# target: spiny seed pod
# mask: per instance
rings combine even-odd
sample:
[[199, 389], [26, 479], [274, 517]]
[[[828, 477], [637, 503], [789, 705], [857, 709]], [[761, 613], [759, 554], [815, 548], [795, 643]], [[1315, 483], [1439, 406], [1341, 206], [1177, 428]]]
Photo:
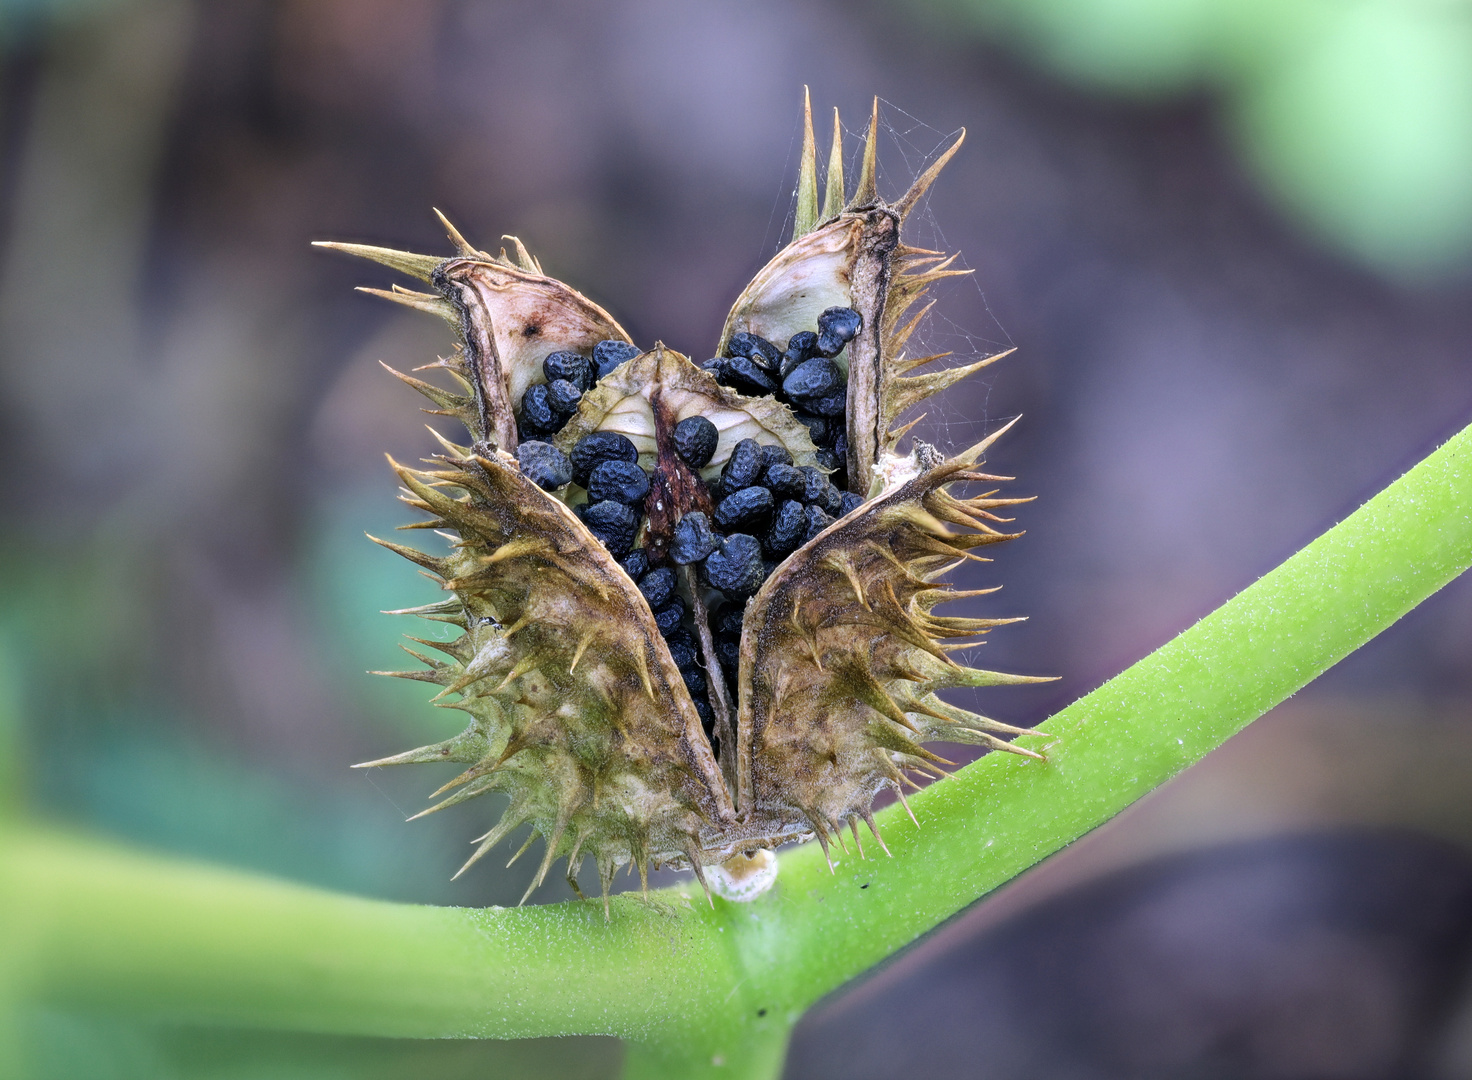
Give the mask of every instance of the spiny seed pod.
[[408, 504], [429, 517], [409, 527], [451, 530], [454, 549], [442, 558], [378, 540], [430, 572], [450, 597], [406, 612], [460, 628], [453, 642], [412, 639], [445, 657], [408, 650], [424, 668], [389, 674], [437, 685], [436, 699], [471, 716], [462, 735], [365, 766], [450, 760], [467, 766], [426, 814], [494, 790], [510, 795], [509, 809], [477, 843], [466, 868], [523, 823], [546, 843], [527, 896], [564, 855], [573, 889], [584, 855], [596, 861], [604, 899], [618, 867], [689, 866], [705, 884], [704, 866], [743, 861], [787, 841], [815, 835], [824, 848], [863, 819], [878, 838], [870, 808], [877, 795], [947, 765], [925, 743], [961, 742], [1038, 757], [1004, 738], [1024, 732], [942, 701], [940, 689], [1046, 680], [961, 667], [951, 654], [1006, 620], [936, 616], [935, 606], [962, 596], [939, 578], [983, 546], [1013, 538], [996, 512], [1026, 499], [951, 495], [951, 485], [1001, 481], [981, 471], [982, 454], [1001, 432], [950, 458], [921, 442], [899, 455], [902, 413], [1005, 354], [916, 376], [905, 374], [944, 356], [905, 357], [903, 347], [929, 306], [913, 311], [932, 282], [957, 273], [950, 257], [904, 244], [901, 225], [961, 143], [960, 138], [893, 204], [875, 192], [876, 101], [856, 190], [846, 195], [838, 112], [821, 208], [811, 112], [807, 110], [793, 238], [744, 289], [721, 332], [715, 358], [699, 366], [659, 343], [640, 351], [607, 312], [543, 270], [514, 237], [515, 258], [475, 250], [440, 216], [458, 253], [446, 259], [349, 244], [324, 244], [396, 268], [431, 285], [433, 292], [364, 290], [447, 319], [461, 335], [454, 355], [427, 366], [447, 371], [457, 391], [394, 372], [469, 430], [468, 446], [450, 442], [425, 471], [395, 464]]

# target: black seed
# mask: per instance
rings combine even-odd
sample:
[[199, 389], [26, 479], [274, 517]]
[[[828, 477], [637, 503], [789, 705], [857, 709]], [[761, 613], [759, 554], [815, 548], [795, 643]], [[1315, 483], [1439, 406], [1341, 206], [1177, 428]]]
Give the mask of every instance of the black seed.
[[807, 525], [804, 537], [804, 543], [810, 541], [829, 525], [833, 523], [833, 518], [818, 506], [808, 506], [805, 511], [807, 521]]
[[815, 454], [815, 461], [817, 466], [832, 473], [842, 468], [842, 464], [832, 450], [821, 448]]
[[696, 415], [688, 417], [676, 424], [673, 431], [673, 439], [676, 451], [685, 462], [696, 469], [702, 468], [708, 464], [715, 452], [718, 440], [718, 431], [714, 424], [705, 417]]
[[585, 391], [591, 387], [593, 380], [593, 370], [590, 361], [585, 357], [573, 352], [560, 351], [549, 354], [543, 361], [543, 372], [549, 384], [557, 380], [567, 380]]
[[529, 388], [523, 396], [521, 410], [521, 423], [526, 431], [535, 433], [550, 434], [561, 428], [562, 421], [550, 404], [548, 388], [546, 384], [538, 384]]
[[711, 528], [709, 520], [703, 512], [694, 511], [684, 515], [674, 530], [669, 549], [669, 558], [679, 566], [701, 561], [717, 550], [720, 541]]
[[714, 644], [716, 656], [723, 669], [732, 675], [737, 673], [739, 666], [739, 642], [730, 638], [723, 637], [717, 639]]
[[764, 542], [765, 549], [769, 554], [780, 557], [789, 554], [801, 545], [807, 526], [807, 520], [803, 504], [793, 499], [789, 499], [782, 502], [774, 514], [771, 527], [767, 533]]
[[770, 341], [759, 335], [747, 332], [738, 332], [729, 339], [727, 349], [727, 357], [747, 357], [754, 361], [761, 367], [769, 371], [775, 371], [782, 355], [781, 351]]
[[841, 503], [840, 511], [842, 515], [847, 515], [863, 504], [865, 500], [859, 494], [851, 492], [842, 492], [840, 497]]
[[745, 596], [756, 593], [765, 577], [760, 543], [754, 536], [736, 532], [725, 539], [719, 551], [712, 553], [705, 562], [706, 575], [712, 586], [732, 596]]
[[573, 469], [573, 481], [586, 488], [592, 470], [600, 463], [614, 460], [630, 462], [637, 462], [638, 454], [634, 444], [626, 437], [615, 432], [597, 431], [579, 438], [570, 455]]
[[693, 639], [686, 641], [673, 636], [666, 641], [677, 668], [683, 668], [693, 666], [698, 663], [698, 652], [694, 645]]
[[779, 463], [768, 467], [763, 478], [765, 486], [778, 498], [792, 498], [801, 499], [806, 489], [806, 476], [802, 471], [792, 465]]
[[596, 377], [602, 379], [620, 365], [638, 355], [640, 350], [628, 343], [610, 339], [598, 342], [592, 349], [592, 362], [596, 369]]
[[694, 637], [688, 629], [678, 628], [670, 634], [665, 637], [673, 654], [677, 656], [677, 668], [679, 658], [687, 652], [692, 656], [698, 656], [698, 648]]
[[715, 720], [714, 712], [708, 701], [703, 697], [698, 697], [692, 694], [692, 700], [703, 727], [709, 735], [714, 726]]
[[864, 316], [851, 308], [829, 308], [818, 316], [818, 341], [826, 337], [838, 342], [840, 349], [858, 336], [858, 332], [864, 328]]
[[532, 440], [521, 442], [515, 451], [515, 455], [525, 477], [545, 490], [550, 491], [570, 482], [572, 473], [572, 466], [567, 456], [554, 446], [545, 442]]
[[791, 465], [793, 460], [789, 451], [783, 446], [779, 444], [762, 444], [761, 449], [764, 465], [769, 468], [775, 464]]
[[730, 457], [722, 468], [721, 477], [721, 491], [727, 495], [757, 483], [761, 476], [764, 465], [761, 448], [754, 439], [741, 439], [733, 449]]
[[693, 665], [688, 667], [680, 667], [679, 672], [693, 699], [696, 695], [702, 695], [706, 692], [707, 686], [705, 676], [698, 666]]
[[727, 358], [723, 357], [715, 357], [701, 362], [698, 366], [702, 369], [717, 377], [718, 381], [720, 374], [724, 371]]
[[830, 440], [829, 430], [833, 425], [825, 417], [807, 415], [800, 412], [795, 414], [795, 418], [807, 428], [811, 439], [815, 445], [823, 445]]
[[774, 394], [778, 388], [777, 384], [770, 374], [765, 371], [752, 359], [738, 356], [727, 359], [721, 372], [717, 374], [717, 381], [748, 396], [762, 396]]
[[832, 445], [832, 449], [836, 458], [846, 466], [848, 455], [848, 441], [846, 431], [841, 426], [838, 434]]
[[583, 515], [584, 523], [597, 539], [616, 557], [628, 554], [633, 548], [641, 515], [625, 504], [609, 500], [591, 503]]
[[567, 380], [559, 379], [547, 383], [548, 398], [551, 408], [561, 417], [568, 417], [577, 411], [582, 395], [582, 390], [578, 385]]
[[826, 500], [826, 489], [831, 486], [825, 474], [814, 466], [803, 466], [800, 470], [804, 476], [805, 484], [804, 491], [800, 499], [806, 504], [817, 504], [822, 505]]
[[732, 637], [739, 639], [742, 631], [744, 618], [744, 606], [735, 604], [725, 604], [716, 613], [711, 626], [717, 634]]
[[662, 608], [668, 603], [674, 592], [676, 584], [674, 571], [666, 567], [650, 571], [639, 580], [638, 587], [652, 609]]
[[796, 366], [813, 357], [818, 335], [811, 331], [804, 331], [792, 336], [789, 340], [778, 370], [784, 379]]
[[806, 361], [796, 367], [782, 380], [782, 389], [790, 398], [802, 402], [824, 398], [844, 386], [845, 380], [843, 373], [832, 360], [820, 356]]
[[620, 564], [631, 579], [637, 582], [649, 571], [650, 567], [647, 555], [643, 549], [636, 549], [620, 560]]
[[802, 408], [811, 414], [835, 418], [829, 428], [833, 439], [843, 424], [842, 417], [846, 409], [847, 394], [846, 385], [823, 397], [802, 401]]
[[609, 499], [641, 508], [650, 488], [648, 475], [635, 463], [619, 460], [602, 461], [592, 469], [586, 484], [590, 503]]
[[716, 508], [712, 521], [715, 528], [723, 532], [752, 532], [764, 526], [772, 514], [774, 503], [771, 491], [762, 486], [750, 486], [735, 492], [725, 498]]
[[662, 636], [667, 637], [679, 629], [686, 613], [686, 607], [682, 598], [674, 597], [668, 605], [653, 612], [656, 624]]

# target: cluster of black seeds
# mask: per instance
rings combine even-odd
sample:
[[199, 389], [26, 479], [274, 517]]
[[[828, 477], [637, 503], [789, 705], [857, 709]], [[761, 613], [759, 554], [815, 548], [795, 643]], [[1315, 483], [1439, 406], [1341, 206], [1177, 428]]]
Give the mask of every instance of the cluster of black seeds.
[[612, 339], [598, 342], [592, 349], [591, 358], [569, 351], [552, 352], [543, 360], [543, 370], [547, 382], [530, 386], [523, 395], [518, 416], [518, 427], [521, 441], [544, 440], [559, 431], [576, 412], [582, 397], [601, 378], [640, 352], [636, 346]]
[[825, 310], [818, 318], [816, 332], [804, 331], [792, 336], [783, 350], [759, 335], [745, 332], [734, 333], [727, 342], [726, 356], [714, 358], [703, 365], [722, 384], [748, 396], [772, 396], [790, 406], [796, 418], [806, 426], [818, 450], [817, 459], [840, 487], [846, 486], [847, 435], [846, 414], [846, 376], [834, 359], [862, 329], [863, 317], [853, 308], [836, 307]]

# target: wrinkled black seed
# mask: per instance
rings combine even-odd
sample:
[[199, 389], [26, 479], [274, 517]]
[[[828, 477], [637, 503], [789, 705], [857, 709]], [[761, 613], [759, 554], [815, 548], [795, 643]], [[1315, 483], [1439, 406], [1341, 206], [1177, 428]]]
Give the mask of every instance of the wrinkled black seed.
[[813, 416], [798, 412], [794, 417], [808, 429], [809, 435], [814, 444], [820, 446], [831, 442], [830, 430], [834, 426], [828, 419], [820, 416]]
[[762, 444], [761, 449], [764, 465], [769, 468], [775, 464], [791, 465], [793, 460], [789, 451], [782, 444]]
[[677, 636], [666, 639], [672, 657], [677, 668], [684, 668], [698, 664], [698, 652], [694, 644], [693, 639], [685, 640]]
[[736, 533], [726, 537], [720, 549], [709, 556], [705, 563], [706, 576], [712, 586], [732, 596], [747, 596], [757, 591], [765, 577], [760, 541], [748, 534]]
[[745, 357], [749, 358], [768, 371], [775, 371], [782, 355], [781, 351], [770, 341], [759, 335], [747, 332], [739, 332], [732, 335], [728, 342], [727, 355], [731, 357]]
[[720, 373], [724, 370], [727, 358], [723, 357], [714, 357], [701, 362], [698, 366], [702, 369], [717, 377], [718, 382]]
[[715, 653], [723, 669], [734, 676], [739, 669], [739, 641], [726, 637], [722, 637], [715, 640]]
[[636, 463], [619, 460], [602, 461], [591, 470], [587, 484], [589, 501], [596, 502], [609, 499], [633, 506], [641, 507], [650, 490], [649, 477]]
[[571, 463], [567, 456], [554, 446], [545, 442], [533, 440], [521, 442], [514, 453], [524, 476], [545, 490], [550, 491], [570, 482], [572, 469]]
[[800, 546], [806, 533], [807, 521], [805, 510], [802, 504], [794, 499], [787, 499], [778, 506], [773, 516], [771, 526], [764, 539], [764, 546], [769, 554], [780, 557], [789, 554]]
[[779, 372], [784, 379], [796, 366], [813, 357], [817, 341], [817, 334], [811, 331], [803, 331], [792, 336], [788, 342], [780, 364]]
[[715, 452], [718, 440], [718, 431], [714, 424], [705, 417], [696, 415], [685, 418], [676, 424], [673, 430], [673, 441], [677, 453], [687, 464], [697, 469], [702, 468], [708, 464]]
[[704, 512], [694, 511], [684, 515], [674, 530], [669, 549], [669, 558], [679, 566], [701, 561], [717, 550], [719, 539], [711, 528], [709, 520]]
[[620, 560], [620, 564], [631, 579], [637, 582], [650, 570], [650, 564], [646, 552], [641, 548], [635, 550]]
[[789, 464], [780, 464], [769, 465], [762, 480], [776, 498], [792, 498], [801, 499], [806, 489], [806, 476], [801, 470]]
[[623, 363], [639, 354], [639, 349], [628, 343], [610, 339], [601, 341], [594, 346], [592, 352], [592, 363], [596, 368], [597, 378], [601, 379]]
[[836, 307], [827, 309], [818, 318], [818, 340], [814, 351], [823, 356], [834, 356], [861, 331], [863, 321], [860, 313], [851, 308]]
[[639, 524], [640, 516], [634, 509], [620, 502], [606, 500], [589, 504], [583, 515], [584, 523], [597, 539], [616, 557], [628, 554], [633, 548]]
[[665, 637], [672, 651], [676, 650], [687, 651], [692, 655], [698, 655], [698, 648], [696, 640], [689, 630], [684, 628], [679, 628]]
[[582, 395], [580, 387], [568, 380], [558, 379], [547, 384], [549, 405], [561, 417], [568, 417], [577, 411]]
[[549, 398], [548, 388], [546, 384], [538, 384], [529, 388], [523, 396], [521, 410], [521, 422], [525, 430], [549, 434], [560, 428], [561, 419], [552, 407]]
[[840, 462], [844, 462], [846, 468], [848, 453], [848, 441], [846, 431], [841, 427], [837, 436], [832, 445], [833, 452]]
[[549, 384], [557, 380], [567, 380], [585, 391], [591, 387], [593, 380], [593, 369], [589, 359], [576, 353], [567, 351], [558, 351], [550, 354], [543, 360], [543, 372]]
[[757, 483], [762, 474], [764, 466], [761, 449], [754, 439], [741, 439], [733, 449], [730, 457], [722, 468], [720, 485], [723, 493], [727, 495]]
[[830, 426], [831, 437], [836, 438], [837, 431], [843, 426], [842, 417], [846, 410], [847, 398], [846, 384], [829, 394], [819, 398], [807, 399], [802, 403], [804, 410], [811, 414], [834, 418]]
[[573, 481], [586, 488], [592, 470], [600, 463], [615, 460], [633, 463], [638, 459], [637, 449], [627, 437], [613, 432], [597, 431], [581, 437], [574, 446], [570, 456], [573, 470]]
[[816, 357], [796, 366], [782, 381], [783, 392], [796, 401], [803, 402], [824, 398], [843, 386], [845, 382], [843, 373], [832, 360], [821, 357]]
[[834, 521], [833, 517], [828, 514], [820, 507], [815, 505], [806, 507], [805, 512], [807, 520], [807, 525], [804, 537], [804, 543], [810, 541]]
[[662, 636], [667, 637], [679, 629], [686, 613], [686, 606], [682, 598], [674, 597], [669, 604], [653, 612], [656, 624]]
[[692, 700], [703, 727], [708, 735], [714, 727], [715, 719], [714, 711], [707, 700], [703, 697], [698, 697], [692, 694]]
[[832, 473], [840, 469], [843, 465], [832, 451], [821, 447], [815, 454], [815, 462], [819, 467]]
[[761, 486], [750, 486], [735, 492], [728, 496], [717, 506], [711, 522], [717, 530], [724, 532], [754, 532], [764, 526], [773, 513], [774, 502], [771, 491]]
[[705, 694], [707, 687], [705, 676], [698, 666], [693, 665], [678, 669], [687, 688], [693, 697]]
[[800, 470], [804, 477], [805, 485], [801, 500], [807, 504], [823, 504], [826, 500], [826, 489], [831, 486], [825, 474], [815, 466], [802, 466]]
[[856, 493], [850, 492], [842, 492], [840, 498], [841, 502], [840, 511], [841, 515], [846, 515], [856, 509], [864, 503], [863, 497]]
[[713, 629], [717, 634], [739, 638], [742, 631], [744, 619], [744, 605], [732, 604], [726, 604], [721, 606], [715, 614], [711, 624]]
[[639, 580], [638, 585], [639, 591], [643, 594], [651, 609], [661, 608], [668, 603], [674, 592], [676, 584], [675, 574], [672, 569], [665, 567], [650, 571]]
[[717, 381], [748, 396], [764, 396], [776, 393], [778, 386], [772, 375], [765, 371], [752, 359], [738, 356], [727, 359], [722, 369], [717, 375]]

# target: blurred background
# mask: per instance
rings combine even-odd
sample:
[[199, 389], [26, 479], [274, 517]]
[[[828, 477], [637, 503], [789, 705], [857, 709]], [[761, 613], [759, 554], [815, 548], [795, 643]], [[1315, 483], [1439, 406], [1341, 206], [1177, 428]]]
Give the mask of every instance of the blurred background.
[[[880, 192], [893, 198], [962, 125], [968, 139], [914, 222], [913, 240], [958, 251], [975, 274], [942, 287], [927, 343], [968, 357], [1016, 344], [1018, 352], [930, 413], [917, 434], [952, 447], [1025, 413], [990, 462], [1039, 499], [1017, 513], [1028, 534], [964, 582], [1007, 585], [983, 610], [1031, 616], [987, 645], [985, 666], [1063, 676], [1049, 687], [993, 690], [964, 705], [1031, 725], [1145, 654], [1275, 565], [1472, 419], [1472, 3], [1459, 0], [628, 0], [595, 4], [556, 0], [8, 0], [0, 5], [0, 683], [0, 785], [23, 812], [122, 841], [377, 897], [441, 904], [515, 903], [529, 871], [488, 860], [452, 885], [450, 875], [498, 807], [473, 804], [407, 826], [437, 781], [429, 770], [350, 772], [346, 766], [458, 730], [420, 688], [363, 674], [399, 664], [398, 634], [419, 631], [377, 612], [432, 598], [414, 568], [363, 539], [407, 520], [381, 454], [411, 460], [433, 450], [416, 397], [379, 368], [428, 362], [452, 344], [444, 325], [351, 291], [392, 275], [307, 246], [322, 237], [449, 253], [429, 209], [437, 205], [480, 247], [518, 234], [548, 269], [612, 310], [638, 341], [709, 356], [728, 305], [789, 229], [805, 82], [820, 120], [841, 107], [852, 162], [873, 94], [881, 96]], [[1462, 579], [1186, 775], [813, 1011], [796, 1034], [788, 1076], [1472, 1078], [1472, 582]], [[34, 1010], [20, 1021], [28, 1074], [48, 1078], [615, 1076], [620, 1048], [610, 1039], [428, 1045], [143, 1025], [125, 1019]]]

